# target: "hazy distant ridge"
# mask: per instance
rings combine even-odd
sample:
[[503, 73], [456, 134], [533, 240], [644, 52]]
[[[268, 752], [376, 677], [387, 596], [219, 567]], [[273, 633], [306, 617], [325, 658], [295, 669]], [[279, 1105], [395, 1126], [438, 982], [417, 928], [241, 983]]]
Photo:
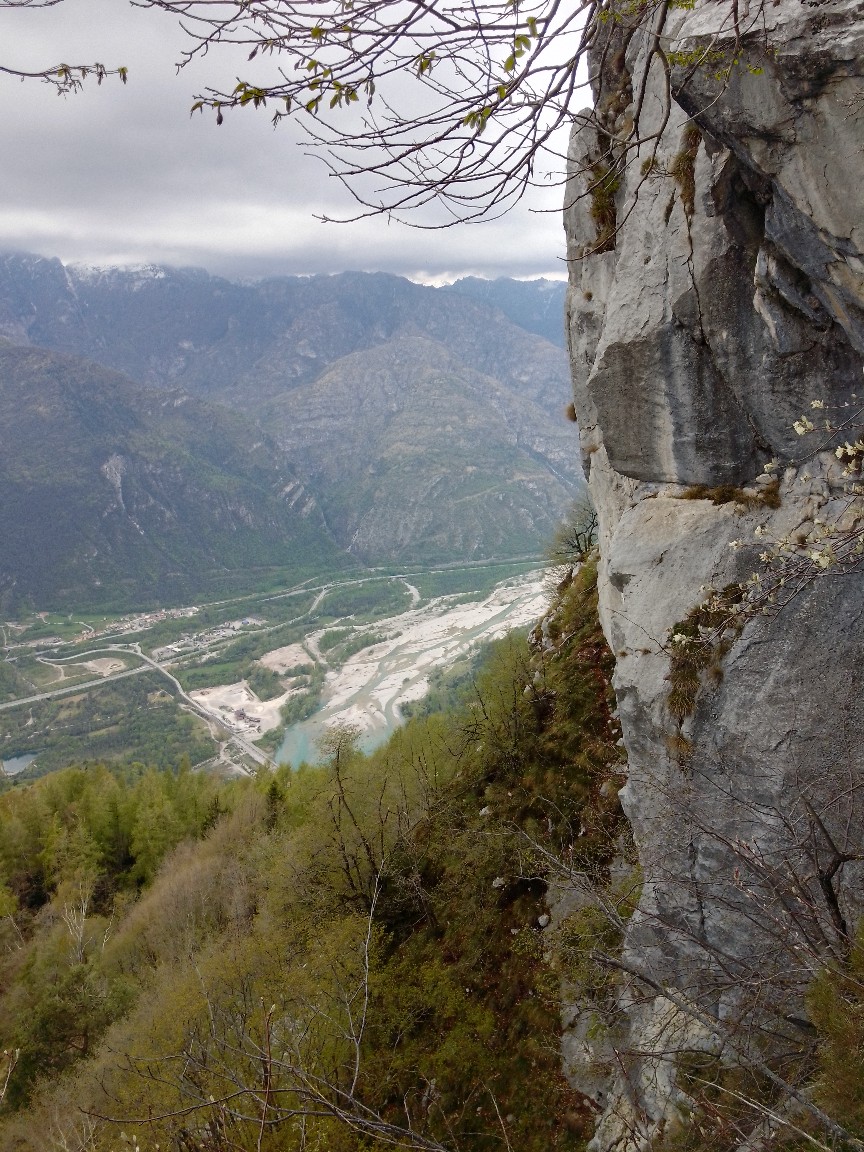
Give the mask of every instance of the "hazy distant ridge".
[[[539, 550], [581, 482], [574, 431], [562, 415], [570, 394], [566, 356], [561, 346], [563, 284], [465, 279], [445, 288], [425, 287], [391, 275], [357, 273], [233, 283], [197, 269], [64, 267], [59, 261], [13, 252], [0, 257], [0, 334], [19, 348], [41, 348], [76, 358], [74, 371], [46, 360], [23, 390], [34, 361], [9, 355], [0, 366], [0, 401], [53, 389], [57, 404], [72, 403], [62, 390], [75, 375], [78, 400], [65, 437], [55, 448], [55, 469], [64, 476], [82, 443], [94, 456], [92, 504], [107, 482], [101, 468], [117, 449], [101, 422], [87, 418], [88, 403], [97, 412], [111, 389], [143, 388], [132, 408], [156, 389], [207, 402], [207, 415], [172, 428], [171, 454], [196, 461], [197, 483], [173, 512], [140, 520], [147, 543], [112, 544], [116, 573], [125, 570], [125, 587], [142, 588], [135, 564], [161, 589], [164, 569], [191, 586], [189, 566], [233, 565], [223, 550], [238, 531], [203, 532], [194, 499], [216, 514], [212, 490], [224, 490], [223, 479], [201, 479], [207, 435], [239, 439], [248, 447], [235, 454], [232, 483], [249, 480], [248, 445], [260, 438], [256, 467], [270, 470], [248, 532], [265, 534], [249, 553], [271, 564], [274, 553], [263, 537], [296, 533], [265, 507], [282, 475], [305, 494], [301, 505], [315, 511], [304, 520], [308, 548], [322, 557], [340, 546], [365, 563], [394, 563], [511, 556]], [[35, 591], [78, 587], [90, 562], [80, 559], [58, 585], [52, 574], [58, 559], [6, 578]], [[15, 537], [24, 556], [34, 490], [26, 489], [9, 504], [25, 509]], [[37, 421], [20, 433], [31, 458], [39, 458], [43, 443]], [[169, 472], [166, 459], [153, 506], [171, 508]], [[67, 498], [84, 500], [84, 476]], [[105, 371], [125, 374], [127, 381], [108, 383]], [[92, 553], [105, 563], [106, 541]], [[225, 525], [233, 524], [235, 513], [225, 508]], [[312, 523], [322, 538], [313, 548]]]

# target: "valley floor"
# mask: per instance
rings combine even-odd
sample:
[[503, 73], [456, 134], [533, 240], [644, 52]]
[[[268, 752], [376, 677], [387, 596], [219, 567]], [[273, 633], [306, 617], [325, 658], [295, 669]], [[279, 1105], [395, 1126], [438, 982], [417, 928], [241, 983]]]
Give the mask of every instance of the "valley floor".
[[3, 625], [4, 660], [0, 665], [0, 761], [6, 777], [38, 775], [83, 758], [152, 762], [161, 738], [170, 732], [173, 752], [188, 755], [191, 763], [233, 773], [250, 771], [261, 764], [315, 759], [317, 742], [326, 728], [340, 722], [357, 725], [367, 750], [379, 744], [403, 721], [403, 707], [424, 697], [432, 670], [448, 667], [478, 645], [533, 622], [544, 610], [543, 571], [530, 559], [399, 574], [378, 574], [213, 603], [111, 619], [52, 618], [47, 614]]

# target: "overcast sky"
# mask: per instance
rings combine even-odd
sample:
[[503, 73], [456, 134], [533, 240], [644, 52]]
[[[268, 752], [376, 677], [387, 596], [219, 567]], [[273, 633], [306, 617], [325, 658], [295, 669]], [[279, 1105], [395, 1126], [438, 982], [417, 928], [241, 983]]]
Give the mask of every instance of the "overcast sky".
[[387, 270], [419, 279], [449, 279], [461, 275], [564, 276], [560, 188], [534, 194], [533, 206], [557, 210], [546, 214], [531, 213], [527, 203], [500, 221], [429, 232], [375, 219], [352, 224], [321, 224], [314, 214], [347, 215], [353, 202], [318, 161], [305, 155], [290, 124], [273, 129], [266, 110], [233, 112], [219, 129], [211, 116], [188, 116], [192, 97], [208, 81], [233, 86], [234, 69], [228, 57], [211, 57], [205, 68], [175, 73], [183, 39], [170, 16], [158, 11], [134, 9], [123, 0], [67, 0], [56, 8], [0, 11], [0, 64], [33, 70], [63, 61], [127, 65], [130, 79], [125, 89], [115, 78], [62, 99], [45, 85], [0, 77], [0, 196], [0, 248], [17, 248], [97, 264], [151, 262], [201, 266], [228, 277], [349, 270]]

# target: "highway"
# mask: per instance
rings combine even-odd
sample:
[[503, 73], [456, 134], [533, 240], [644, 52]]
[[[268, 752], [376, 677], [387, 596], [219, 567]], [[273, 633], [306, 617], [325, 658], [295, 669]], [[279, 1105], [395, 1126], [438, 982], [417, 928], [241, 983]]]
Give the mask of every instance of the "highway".
[[0, 703], [0, 711], [6, 710], [42, 701], [94, 687], [103, 686], [106, 682], [142, 673], [148, 670], [145, 664], [138, 667], [88, 681], [84, 681], [30, 696]]
[[[91, 656], [108, 653], [137, 657], [143, 662], [138, 667], [107, 675], [98, 679], [82, 682], [0, 704], [0, 710], [24, 706], [90, 688], [102, 686], [111, 681], [153, 670], [168, 678], [174, 686], [178, 695], [187, 706], [208, 722], [217, 722], [224, 730], [225, 726], [223, 718], [205, 708], [187, 694], [177, 678], [163, 666], [141, 652], [138, 643], [125, 646], [108, 646], [97, 648], [65, 658], [47, 658], [44, 653], [38, 654], [44, 662], [56, 666], [72, 663], [78, 663]], [[262, 750], [239, 734], [231, 732], [226, 743], [235, 743], [239, 749], [251, 757], [256, 764], [274, 767], [274, 762]]]

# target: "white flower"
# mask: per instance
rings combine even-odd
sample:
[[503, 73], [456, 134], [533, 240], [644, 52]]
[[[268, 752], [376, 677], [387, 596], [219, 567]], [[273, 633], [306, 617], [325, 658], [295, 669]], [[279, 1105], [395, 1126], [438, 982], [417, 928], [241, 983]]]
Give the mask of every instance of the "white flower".
[[800, 437], [814, 430], [815, 425], [808, 419], [806, 415], [802, 415], [801, 418], [793, 423], [793, 428]]
[[764, 471], [767, 473], [775, 472], [778, 467], [778, 463], [775, 458], [764, 465]]
[[762, 525], [758, 525], [754, 530], [754, 536], [760, 537], [765, 534], [765, 527]]
[[825, 405], [823, 401], [819, 400], [812, 400], [811, 403], [811, 409], [824, 409]]

